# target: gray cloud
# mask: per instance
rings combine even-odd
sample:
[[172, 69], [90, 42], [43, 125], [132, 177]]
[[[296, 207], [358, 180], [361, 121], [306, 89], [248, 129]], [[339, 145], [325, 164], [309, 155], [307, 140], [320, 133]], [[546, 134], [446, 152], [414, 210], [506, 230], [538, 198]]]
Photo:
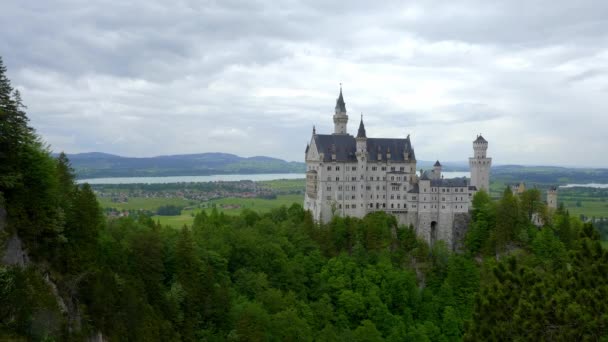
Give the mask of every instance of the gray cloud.
[[15, 86], [21, 89], [34, 126], [55, 149], [71, 152], [100, 151], [135, 156], [212, 151], [230, 152], [245, 155], [270, 155], [300, 161], [313, 124], [322, 132], [332, 131], [331, 118], [339, 81], [343, 83], [353, 131], [363, 111], [369, 135], [402, 136], [411, 132], [419, 159], [463, 160], [470, 154], [472, 138], [481, 131], [490, 141], [495, 162], [608, 166], [602, 157], [608, 142], [595, 127], [607, 127], [605, 93], [608, 86], [605, 66], [608, 62], [608, 3], [597, 1], [423, 1], [417, 2], [387, 1], [380, 4], [354, 0], [346, 4], [328, 1], [187, 1], [91, 1], [59, 0], [32, 2], [8, 0], [0, 13], [0, 51]]

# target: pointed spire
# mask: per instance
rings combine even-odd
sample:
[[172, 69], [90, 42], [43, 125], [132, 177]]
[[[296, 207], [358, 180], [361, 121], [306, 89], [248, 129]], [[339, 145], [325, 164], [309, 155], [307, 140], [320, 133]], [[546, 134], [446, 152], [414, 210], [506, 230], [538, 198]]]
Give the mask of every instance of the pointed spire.
[[314, 124], [313, 127], [312, 134], [315, 135], [316, 135], [316, 129]]
[[366, 132], [363, 121], [362, 116], [363, 118], [363, 114], [361, 114], [361, 119], [358, 131], [357, 138], [366, 138]]
[[340, 91], [339, 96], [337, 100], [336, 107], [336, 112], [346, 112], [345, 102], [344, 101], [342, 91], [342, 85], [340, 82]]
[[441, 167], [442, 166], [440, 162], [439, 163], [438, 159], [434, 165], [436, 167]]

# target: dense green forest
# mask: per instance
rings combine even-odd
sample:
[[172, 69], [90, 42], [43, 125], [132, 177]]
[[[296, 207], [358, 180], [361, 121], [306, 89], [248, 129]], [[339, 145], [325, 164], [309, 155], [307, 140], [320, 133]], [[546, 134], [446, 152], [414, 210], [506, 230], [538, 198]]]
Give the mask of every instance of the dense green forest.
[[[539, 190], [529, 190], [517, 197], [507, 190], [497, 202], [481, 191], [474, 198], [471, 224], [461, 252], [454, 253], [441, 241], [432, 246], [419, 239], [412, 227], [398, 227], [394, 218], [381, 212], [359, 219], [335, 217], [329, 224], [317, 225], [298, 203], [262, 214], [247, 209], [235, 217], [215, 211], [198, 213], [191, 226], [179, 229], [163, 226], [145, 216], [106, 220], [90, 186], [74, 183], [74, 173], [65, 154], [55, 158], [29, 125], [19, 93], [13, 90], [0, 60], [0, 242], [2, 253], [9, 252], [10, 241], [20, 240], [26, 249], [17, 254], [20, 263], [3, 258], [0, 267], [0, 340], [83, 340], [96, 335], [111, 341], [355, 341], [600, 340], [608, 337], [608, 253], [600, 245], [598, 231], [590, 224], [585, 224], [562, 208], [552, 213], [543, 206]], [[531, 224], [531, 218], [539, 216], [546, 222], [541, 229]]]

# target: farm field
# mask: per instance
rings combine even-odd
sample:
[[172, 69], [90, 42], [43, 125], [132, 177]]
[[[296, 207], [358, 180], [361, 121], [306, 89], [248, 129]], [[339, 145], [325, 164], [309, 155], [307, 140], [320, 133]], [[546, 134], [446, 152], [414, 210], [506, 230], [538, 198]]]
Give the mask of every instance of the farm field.
[[112, 202], [107, 198], [98, 198], [102, 208], [115, 208], [121, 210], [142, 210], [156, 211], [160, 206], [167, 205], [174, 205], [195, 208], [182, 210], [182, 214], [177, 216], [167, 216], [155, 215], [151, 217], [155, 220], [158, 220], [161, 224], [176, 227], [180, 227], [191, 224], [195, 215], [202, 210], [211, 211], [214, 206], [220, 212], [230, 215], [237, 215], [244, 209], [249, 209], [261, 212], [266, 212], [284, 205], [289, 206], [294, 203], [301, 203], [304, 197], [300, 194], [292, 194], [288, 195], [278, 195], [276, 199], [248, 198], [225, 198], [201, 203], [202, 209], [197, 202], [178, 198], [145, 198], [131, 197], [127, 203], [118, 203]]
[[130, 197], [128, 201], [123, 203], [119, 202], [113, 202], [107, 197], [98, 197], [98, 200], [102, 208], [115, 208], [119, 210], [137, 210], [141, 209], [145, 210], [156, 211], [160, 206], [167, 205], [173, 205], [186, 207], [199, 204], [197, 202], [180, 198], [169, 198], [147, 197]]
[[203, 210], [207, 211], [211, 211], [214, 205], [218, 211], [230, 215], [237, 215], [245, 209], [250, 209], [261, 213], [266, 212], [284, 205], [288, 207], [294, 203], [302, 203], [304, 197], [298, 193], [294, 195], [278, 195], [276, 199], [246, 198], [225, 198], [211, 201], [208, 203], [209, 207], [183, 210], [181, 215], [177, 216], [166, 216], [154, 215], [152, 218], [159, 221], [161, 224], [179, 228], [185, 224], [188, 225], [192, 223], [194, 215]]

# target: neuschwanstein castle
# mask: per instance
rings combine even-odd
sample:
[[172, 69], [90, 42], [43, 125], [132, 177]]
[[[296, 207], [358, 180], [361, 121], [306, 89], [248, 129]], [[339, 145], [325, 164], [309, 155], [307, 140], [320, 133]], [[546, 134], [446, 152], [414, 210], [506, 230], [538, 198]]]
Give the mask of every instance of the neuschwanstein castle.
[[307, 168], [304, 207], [311, 211], [315, 220], [329, 222], [334, 215], [360, 217], [375, 211], [384, 211], [396, 216], [400, 224], [413, 225], [420, 236], [432, 244], [437, 240], [444, 240], [451, 247], [460, 240], [468, 224], [470, 203], [475, 192], [481, 189], [488, 191], [491, 161], [487, 156], [488, 143], [480, 134], [473, 142], [473, 157], [469, 158], [471, 179], [457, 178], [447, 179], [442, 176], [442, 167], [438, 160], [435, 164], [433, 170], [416, 172], [416, 157], [410, 137], [402, 138], [368, 138], [362, 118], [355, 138], [347, 132], [348, 115], [341, 88], [333, 116], [334, 134], [318, 134], [314, 128], [310, 142], [306, 148], [305, 157]]

